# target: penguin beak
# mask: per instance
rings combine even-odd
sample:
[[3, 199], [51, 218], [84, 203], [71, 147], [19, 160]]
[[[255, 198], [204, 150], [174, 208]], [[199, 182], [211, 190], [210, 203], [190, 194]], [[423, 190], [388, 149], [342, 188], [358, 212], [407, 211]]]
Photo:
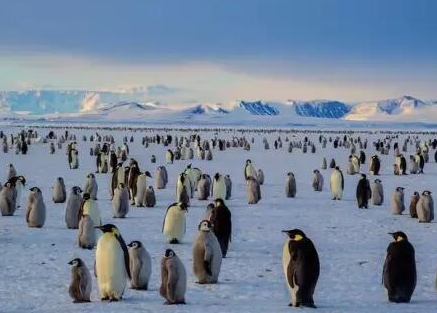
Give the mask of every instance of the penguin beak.
[[103, 230], [102, 226], [96, 226], [93, 228]]
[[151, 178], [153, 177], [149, 174], [151, 173], [146, 173], [146, 176], [150, 178]]
[[74, 264], [73, 263], [73, 260], [71, 260], [71, 261], [67, 263], [70, 265]]

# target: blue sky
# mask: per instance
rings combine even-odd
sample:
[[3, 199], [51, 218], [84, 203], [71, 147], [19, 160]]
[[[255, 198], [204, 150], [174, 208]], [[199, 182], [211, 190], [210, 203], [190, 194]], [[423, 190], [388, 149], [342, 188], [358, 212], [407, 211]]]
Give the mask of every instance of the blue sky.
[[239, 98], [260, 98], [276, 100], [292, 98], [308, 99], [319, 98], [334, 98], [344, 100], [366, 100], [412, 94], [422, 98], [437, 98], [437, 18], [437, 1], [429, 0], [174, 0], [79, 0], [72, 1], [44, 0], [0, 0], [0, 90], [35, 88], [109, 90], [142, 86], [160, 86], [168, 91], [164, 95], [171, 96], [173, 101], [224, 101]]

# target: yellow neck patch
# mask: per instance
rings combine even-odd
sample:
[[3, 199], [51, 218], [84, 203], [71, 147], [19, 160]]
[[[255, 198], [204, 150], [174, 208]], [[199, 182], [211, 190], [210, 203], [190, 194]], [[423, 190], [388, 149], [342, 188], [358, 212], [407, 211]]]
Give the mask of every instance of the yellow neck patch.
[[119, 230], [116, 228], [112, 228], [112, 233], [115, 235], [119, 235]]
[[299, 241], [303, 239], [304, 237], [298, 234], [294, 236], [293, 240], [295, 241]]
[[396, 242], [399, 242], [404, 240], [404, 238], [400, 236], [399, 235], [396, 239]]

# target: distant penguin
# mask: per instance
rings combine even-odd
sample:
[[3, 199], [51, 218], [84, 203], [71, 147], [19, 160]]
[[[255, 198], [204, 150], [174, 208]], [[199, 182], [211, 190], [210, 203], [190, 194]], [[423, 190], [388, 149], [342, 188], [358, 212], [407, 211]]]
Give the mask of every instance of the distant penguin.
[[246, 181], [248, 177], [252, 177], [256, 179], [257, 179], [257, 172], [254, 167], [251, 160], [247, 158], [244, 171], [244, 177]]
[[283, 269], [287, 285], [289, 289], [291, 298], [290, 306], [297, 307], [302, 307], [300, 306], [316, 308], [315, 307], [313, 296], [320, 272], [320, 265], [317, 251], [311, 240], [299, 229], [282, 231], [288, 235], [289, 239], [283, 246], [283, 253], [282, 257]]
[[168, 164], [173, 164], [174, 159], [174, 155], [172, 151], [169, 148], [166, 152], [165, 157], [167, 165]]
[[384, 200], [384, 196], [383, 187], [382, 183], [380, 179], [375, 179], [374, 183], [372, 187], [372, 195], [373, 205], [375, 205], [379, 206], [383, 204]]
[[133, 241], [127, 245], [129, 254], [129, 264], [131, 275], [131, 288], [139, 290], [148, 290], [148, 287], [152, 269], [152, 263], [151, 258], [148, 252], [140, 241]]
[[361, 209], [367, 209], [368, 207], [368, 202], [371, 197], [371, 190], [369, 181], [366, 176], [365, 174], [361, 174], [361, 176], [358, 182], [356, 190], [356, 195], [358, 206]]
[[17, 172], [14, 166], [12, 165], [14, 164], [10, 164], [6, 167], [8, 167], [7, 174], [6, 179], [7, 177], [7, 180], [13, 179], [12, 178], [17, 176]]
[[246, 191], [248, 204], [254, 204], [258, 203], [261, 198], [261, 191], [259, 183], [257, 179], [249, 175], [246, 181]]
[[212, 284], [217, 283], [222, 261], [222, 252], [218, 241], [212, 230], [212, 225], [210, 221], [204, 220], [200, 222], [198, 229], [198, 233], [193, 244], [192, 250], [193, 264], [193, 271], [198, 280], [197, 283], [202, 284]]
[[402, 175], [406, 175], [407, 164], [406, 163], [405, 157], [401, 154], [400, 157], [400, 162], [399, 166], [400, 174]]
[[229, 244], [231, 240], [232, 234], [232, 223], [231, 212], [225, 204], [223, 199], [217, 199], [207, 219], [211, 222], [213, 231], [216, 236], [220, 246], [223, 258], [226, 258]]
[[98, 187], [97, 182], [95, 178], [95, 175], [91, 173], [90, 172], [87, 176], [85, 184], [83, 191], [84, 193], [88, 193], [93, 200], [97, 200]]
[[114, 196], [112, 200], [112, 206], [114, 217], [115, 218], [125, 218], [129, 210], [129, 193], [127, 189], [124, 184], [125, 183], [119, 183], [117, 188], [114, 191]]
[[397, 187], [393, 195], [392, 194], [391, 205], [391, 210], [392, 214], [399, 215], [400, 215], [405, 211], [404, 198], [404, 188], [400, 187]]
[[177, 244], [181, 243], [186, 231], [186, 219], [185, 215], [187, 211], [187, 205], [183, 203], [179, 202], [180, 203], [174, 203], [169, 206], [166, 211], [163, 224], [162, 232], [170, 244]]
[[15, 213], [16, 209], [16, 201], [14, 196], [15, 190], [14, 186], [11, 182], [7, 182], [0, 191], [0, 209], [2, 216], [11, 216]]
[[316, 170], [313, 171], [312, 186], [315, 192], [316, 191], [322, 191], [323, 189], [324, 180], [322, 175], [321, 175], [320, 171], [316, 169]]
[[212, 196], [213, 200], [219, 199], [225, 199], [226, 197], [226, 183], [224, 177], [220, 173], [216, 173], [213, 178], [212, 187]]
[[[135, 199], [137, 192], [137, 188], [138, 184], [137, 183], [139, 175], [141, 175], [137, 161], [136, 161], [132, 159], [129, 168], [128, 174], [126, 178], [127, 178], [127, 184], [126, 186], [128, 190], [129, 196], [132, 205], [135, 205]], [[150, 172], [149, 175], [150, 177]]]
[[63, 178], [62, 177], [58, 177], [52, 187], [52, 199], [54, 203], [64, 203], [66, 200], [66, 190]]
[[342, 173], [339, 167], [335, 167], [335, 168], [331, 175], [330, 180], [330, 185], [332, 196], [333, 196], [333, 200], [341, 200], [343, 196], [344, 184], [344, 178]]
[[154, 190], [152, 186], [149, 186], [146, 191], [144, 198], [144, 206], [147, 207], [154, 207], [156, 204], [156, 199]]
[[67, 228], [72, 229], [77, 229], [80, 221], [79, 212], [82, 205], [82, 195], [81, 197], [82, 190], [77, 186], [73, 186], [68, 196], [66, 207], [65, 216], [65, 221]]
[[410, 159], [409, 166], [410, 174], [417, 174], [419, 171], [419, 166], [417, 162], [416, 161], [415, 157], [412, 155], [410, 155]]
[[193, 168], [190, 163], [185, 170], [184, 172], [189, 181], [190, 191], [191, 198], [193, 198], [195, 191], [197, 188], [197, 184], [200, 179], [202, 172], [197, 168]]
[[207, 174], [202, 174], [202, 175], [199, 181], [198, 182], [197, 188], [198, 194], [198, 200], [206, 200], [209, 198], [210, 194], [211, 184], [211, 180]]
[[71, 280], [69, 288], [69, 294], [72, 299], [74, 303], [90, 302], [90, 296], [92, 288], [92, 282], [90, 273], [84, 262], [80, 258], [76, 258], [67, 263], [72, 266], [71, 268]]
[[412, 196], [410, 201], [409, 210], [410, 216], [413, 218], [418, 218], [417, 211], [417, 204], [420, 198], [419, 192], [415, 191]]
[[400, 232], [388, 233], [393, 236], [395, 241], [389, 244], [383, 270], [383, 276], [382, 280], [384, 285], [388, 292], [388, 299], [390, 302], [401, 303], [408, 303], [410, 300], [416, 286], [417, 279], [415, 255], [415, 251], [412, 245], [409, 241], [405, 233], [398, 231]]
[[[191, 187], [189, 179], [187, 174], [183, 173], [181, 173], [178, 177], [176, 185], [176, 201], [182, 201], [182, 194], [185, 192], [188, 197], [189, 198], [191, 197], [190, 193], [191, 191]], [[187, 202], [187, 200], [184, 200], [184, 202]], [[188, 200], [189, 203], [189, 199]]]
[[84, 249], [93, 249], [96, 243], [96, 235], [95, 226], [90, 216], [86, 214], [83, 214], [79, 222], [78, 229], [78, 246]]
[[423, 223], [427, 223], [431, 222], [434, 218], [434, 206], [433, 199], [431, 195], [431, 192], [426, 190], [427, 191], [423, 191], [420, 197], [416, 207], [417, 209], [417, 213], [419, 221], [419, 222]]
[[[231, 198], [232, 194], [232, 181], [229, 175], [228, 174], [224, 176], [225, 183], [226, 187], [226, 195], [225, 200], [229, 200]], [[264, 180], [264, 175], [263, 178]]]
[[286, 197], [289, 197], [294, 198], [296, 194], [296, 181], [293, 173], [292, 172], [288, 172], [290, 173], [287, 173], [287, 177], [285, 185], [285, 191]]
[[373, 157], [372, 155], [369, 166], [369, 170], [370, 174], [375, 175], [379, 175], [380, 167], [380, 160], [378, 156], [376, 155], [374, 155]]
[[95, 258], [95, 268], [100, 296], [102, 301], [108, 300], [111, 301], [117, 301], [121, 300], [126, 286], [127, 280], [131, 278], [129, 263], [129, 256], [127, 247], [117, 227], [112, 224], [106, 224], [98, 227], [103, 233], [97, 244]]
[[264, 183], [264, 174], [262, 170], [260, 169], [258, 169], [257, 174], [258, 181], [260, 185], [263, 185]]
[[144, 206], [144, 198], [146, 194], [148, 188], [147, 179], [151, 177], [150, 173], [147, 171], [138, 176], [137, 179], [136, 193], [134, 201], [135, 201], [135, 206], [140, 207]]
[[330, 162], [330, 164], [329, 168], [333, 169], [336, 168], [336, 163], [334, 158], [332, 158]]
[[26, 214], [26, 221], [29, 227], [42, 228], [44, 225], [46, 217], [46, 209], [43, 198], [41, 190], [37, 187], [30, 188], [30, 193], [28, 197], [28, 202]]
[[324, 157], [321, 164], [321, 168], [322, 170], [326, 170], [327, 168], [327, 162], [325, 157]]
[[165, 189], [168, 179], [166, 168], [163, 166], [159, 166], [155, 172], [155, 188], [158, 189]]
[[183, 264], [173, 250], [167, 249], [161, 261], [161, 279], [160, 294], [166, 301], [164, 304], [168, 305], [185, 304], [185, 295], [187, 284], [187, 276], [185, 268]]

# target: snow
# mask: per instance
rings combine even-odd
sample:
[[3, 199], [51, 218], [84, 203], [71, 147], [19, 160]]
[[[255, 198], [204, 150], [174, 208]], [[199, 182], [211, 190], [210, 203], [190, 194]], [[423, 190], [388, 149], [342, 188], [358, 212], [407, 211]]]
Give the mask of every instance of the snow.
[[[114, 134], [118, 146], [125, 134], [134, 136], [135, 142], [130, 144], [131, 156], [139, 162], [141, 170], [149, 170], [153, 176], [158, 165], [165, 165], [169, 173], [169, 183], [165, 190], [156, 190], [157, 206], [149, 209], [131, 207], [126, 219], [113, 219], [109, 194], [110, 174], [96, 174], [99, 187], [98, 202], [103, 222], [117, 225], [126, 242], [141, 240], [151, 255], [153, 264], [150, 291], [126, 290], [124, 300], [118, 303], [102, 303], [98, 298], [96, 280], [93, 276], [92, 304], [73, 304], [68, 294], [70, 275], [69, 261], [75, 257], [81, 257], [92, 271], [95, 251], [81, 250], [76, 243], [76, 230], [67, 230], [64, 223], [65, 204], [51, 203], [51, 187], [58, 175], [63, 177], [68, 191], [73, 185], [83, 186], [87, 173], [95, 171], [95, 158], [89, 155], [89, 150], [95, 143], [81, 141], [82, 134], [91, 135], [95, 130], [72, 130], [78, 138], [80, 167], [77, 171], [68, 169], [65, 147], [50, 156], [48, 144], [32, 144], [27, 155], [0, 152], [1, 182], [5, 180], [6, 164], [13, 163], [18, 172], [27, 178], [25, 198], [29, 187], [38, 186], [42, 190], [47, 208], [47, 220], [43, 229], [31, 229], [26, 226], [23, 207], [12, 217], [0, 217], [0, 303], [2, 312], [193, 312], [288, 312], [297, 310], [288, 307], [289, 298], [282, 271], [282, 245], [286, 239], [281, 229], [300, 228], [313, 240], [318, 251], [321, 264], [321, 272], [315, 295], [315, 302], [321, 312], [371, 312], [376, 313], [431, 312], [437, 308], [437, 296], [434, 286], [437, 261], [437, 223], [420, 224], [406, 214], [399, 216], [390, 215], [389, 199], [396, 186], [405, 186], [405, 200], [407, 208], [412, 192], [428, 189], [436, 194], [437, 165], [433, 160], [434, 150], [430, 150], [430, 162], [425, 167], [425, 175], [392, 176], [393, 151], [387, 156], [380, 156], [382, 163], [380, 178], [384, 186], [385, 201], [383, 206], [360, 211], [356, 206], [355, 192], [358, 176], [345, 175], [345, 193], [343, 201], [332, 201], [329, 189], [330, 170], [320, 170], [326, 181], [322, 192], [316, 194], [311, 187], [312, 171], [320, 166], [323, 156], [329, 161], [333, 156], [345, 172], [349, 150], [344, 148], [334, 149], [329, 142], [326, 149], [321, 148], [314, 133], [288, 133], [290, 140], [301, 140], [304, 135], [317, 142], [316, 154], [303, 154], [298, 148], [288, 154], [284, 133], [244, 133], [247, 138], [256, 138], [251, 151], [244, 151], [240, 148], [230, 148], [225, 151], [213, 150], [213, 161], [182, 160], [170, 165], [164, 164], [166, 147], [151, 144], [148, 148], [141, 147], [141, 137], [157, 132], [133, 132], [97, 130], [100, 134]], [[174, 202], [176, 176], [190, 163], [212, 176], [217, 171], [231, 176], [233, 183], [232, 199], [226, 202], [232, 213], [233, 233], [228, 258], [224, 259], [218, 285], [197, 285], [192, 270], [191, 247], [208, 201], [193, 199], [187, 215], [187, 233], [183, 245], [171, 245], [183, 262], [188, 272], [187, 306], [165, 307], [158, 291], [160, 280], [159, 263], [167, 245], [161, 233], [162, 223], [167, 206]], [[392, 304], [387, 301], [386, 292], [381, 283], [381, 274], [387, 246], [392, 240], [387, 231], [404, 230], [415, 247], [418, 273], [418, 283], [410, 304]], [[261, 201], [255, 205], [247, 205], [243, 169], [246, 158], [252, 159], [256, 168], [261, 168], [265, 175]], [[290, 171], [295, 174], [297, 182], [297, 198], [285, 198], [284, 191], [286, 173]], [[228, 139], [241, 133], [230, 130], [218, 132], [219, 137]], [[273, 139], [281, 136], [285, 147], [276, 151], [273, 147]], [[361, 133], [361, 137], [371, 141], [386, 135]], [[261, 140], [265, 136], [269, 139], [271, 150], [264, 150]], [[200, 132], [201, 138], [214, 138], [215, 132]], [[368, 161], [375, 151], [370, 143], [366, 152]], [[1, 127], [7, 133], [20, 131], [17, 127]], [[157, 164], [150, 164], [151, 154], [157, 155]], [[172, 131], [173, 135], [188, 135], [188, 132]], [[50, 129], [38, 129], [39, 134], [45, 135]], [[414, 152], [413, 146], [408, 146], [408, 155]], [[367, 164], [360, 169], [367, 173]], [[397, 141], [401, 143], [404, 137], [400, 136]], [[368, 174], [371, 182], [376, 178]], [[425, 139], [432, 135], [420, 135]], [[64, 131], [56, 128], [58, 134]]]

